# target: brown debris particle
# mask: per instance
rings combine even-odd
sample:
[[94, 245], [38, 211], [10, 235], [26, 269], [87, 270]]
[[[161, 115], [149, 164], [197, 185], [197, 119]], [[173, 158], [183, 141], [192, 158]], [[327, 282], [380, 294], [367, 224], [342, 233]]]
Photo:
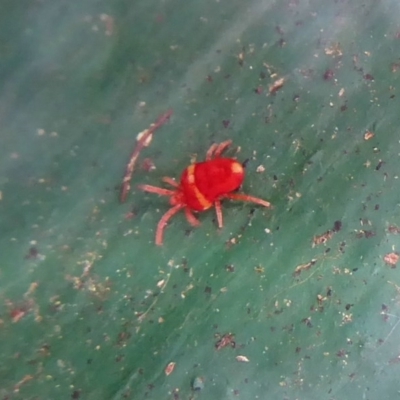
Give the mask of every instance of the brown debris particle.
[[39, 252], [37, 248], [33, 246], [31, 248], [30, 246], [28, 253], [25, 257], [25, 259], [37, 259], [39, 254]]
[[375, 166], [375, 170], [378, 170], [376, 171], [380, 170], [380, 169], [385, 163], [384, 161], [380, 160], [379, 161], [376, 167]]
[[348, 353], [346, 350], [342, 349], [341, 349], [336, 353], [337, 357], [341, 358], [346, 357], [347, 357]]
[[141, 167], [144, 171], [148, 172], [152, 171], [156, 169], [156, 167], [153, 161], [149, 158], [145, 158], [142, 163]]
[[219, 350], [225, 347], [230, 346], [234, 349], [236, 345], [235, 340], [235, 335], [231, 333], [226, 333], [221, 338], [219, 334], [215, 336], [220, 337], [218, 341], [216, 342], [215, 346], [216, 350]]
[[390, 225], [388, 228], [388, 232], [392, 234], [400, 234], [400, 228], [394, 225]]
[[311, 321], [311, 317], [306, 317], [308, 318], [304, 318], [302, 321], [302, 323], [304, 323], [307, 327], [312, 328], [313, 326]]
[[369, 131], [365, 132], [364, 136], [364, 140], [368, 141], [368, 140], [372, 139], [375, 135], [373, 132]]
[[334, 231], [330, 230], [329, 230], [324, 233], [323, 234], [314, 236], [313, 239], [312, 247], [314, 247], [321, 244], [325, 244], [333, 237]]
[[333, 79], [334, 77], [334, 71], [330, 69], [327, 69], [324, 74], [323, 77], [324, 80], [328, 81]]
[[374, 231], [370, 230], [358, 230], [356, 234], [356, 238], [360, 239], [361, 238], [367, 238], [367, 239], [372, 237], [376, 235], [376, 233]]
[[389, 365], [397, 364], [400, 363], [400, 354], [395, 357], [389, 360]]
[[392, 63], [391, 66], [391, 70], [393, 73], [398, 71], [400, 68], [400, 63], [398, 62], [394, 63]]
[[153, 133], [159, 128], [167, 122], [170, 118], [173, 112], [172, 110], [168, 110], [168, 111], [161, 115], [150, 127], [143, 131], [139, 133], [137, 139], [137, 143], [131, 154], [128, 162], [125, 168], [125, 174], [123, 178], [121, 187], [120, 196], [120, 201], [121, 203], [125, 202], [131, 187], [130, 183], [135, 167], [136, 162], [140, 154], [144, 147], [148, 146], [151, 140]]
[[299, 276], [302, 272], [307, 270], [311, 268], [312, 266], [316, 264], [317, 260], [316, 259], [312, 259], [310, 262], [303, 264], [298, 265], [295, 269], [293, 276]]
[[270, 94], [274, 94], [283, 87], [285, 82], [285, 78], [280, 78], [273, 82], [273, 84], [269, 86], [269, 92]]
[[238, 355], [237, 357], [236, 355], [236, 360], [239, 362], [248, 362], [250, 361], [247, 357], [242, 355]]
[[226, 265], [225, 268], [227, 272], [234, 272], [235, 270], [235, 269], [234, 265], [230, 264], [228, 265]]
[[332, 230], [335, 232], [339, 232], [341, 230], [342, 226], [342, 222], [339, 220], [338, 220], [334, 222], [334, 226]]
[[168, 376], [173, 372], [176, 365], [176, 363], [174, 362], [170, 362], [166, 367], [164, 371], [166, 376]]
[[19, 392], [21, 386], [25, 385], [25, 384], [35, 378], [31, 375], [25, 375], [21, 380], [14, 385], [14, 392], [17, 393]]
[[108, 37], [109, 36], [113, 35], [114, 31], [114, 18], [107, 14], [104, 13], [100, 15], [100, 19], [105, 25], [105, 33]]
[[74, 390], [72, 393], [71, 398], [75, 400], [80, 398], [81, 391], [79, 390]]
[[383, 258], [385, 263], [389, 265], [393, 268], [395, 268], [397, 263], [399, 259], [399, 254], [396, 252], [386, 254]]
[[327, 46], [324, 50], [326, 55], [330, 55], [333, 57], [342, 56], [343, 54], [341, 47], [340, 48], [340, 43], [334, 43], [328, 47]]

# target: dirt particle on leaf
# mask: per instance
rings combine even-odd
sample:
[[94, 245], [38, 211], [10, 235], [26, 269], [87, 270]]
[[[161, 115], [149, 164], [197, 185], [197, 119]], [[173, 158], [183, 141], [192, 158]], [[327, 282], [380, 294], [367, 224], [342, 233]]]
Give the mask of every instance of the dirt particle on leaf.
[[230, 264], [228, 265], [226, 265], [225, 268], [227, 272], [234, 272], [235, 270], [234, 265]]
[[368, 140], [372, 139], [375, 135], [374, 133], [370, 131], [366, 131], [364, 134], [364, 140], [368, 141]]
[[364, 74], [363, 78], [366, 80], [370, 81], [374, 81], [374, 78], [371, 74], [367, 73], [368, 74]]
[[223, 120], [222, 123], [224, 127], [224, 128], [228, 128], [230, 125], [230, 120]]
[[259, 165], [256, 169], [257, 174], [258, 173], [262, 173], [265, 172], [265, 167], [263, 165]]
[[235, 335], [231, 333], [227, 333], [223, 335], [216, 334], [216, 336], [218, 339], [218, 340], [215, 345], [216, 350], [220, 350], [225, 347], [229, 346], [233, 348], [236, 348]]
[[333, 79], [334, 77], [334, 71], [330, 69], [327, 69], [324, 74], [323, 77], [324, 80], [329, 81]]
[[250, 362], [250, 361], [247, 357], [242, 355], [238, 355], [237, 357], [236, 355], [236, 360], [239, 362]]
[[336, 233], [332, 230], [329, 230], [324, 233], [320, 235], [316, 235], [313, 237], [312, 246], [313, 247], [314, 247], [321, 244], [325, 244], [332, 238], [334, 233]]
[[174, 371], [176, 364], [175, 362], [171, 362], [166, 366], [164, 371], [166, 376], [168, 376]]
[[342, 358], [347, 357], [348, 352], [346, 350], [342, 349], [340, 350], [336, 353], [337, 357]]
[[71, 395], [71, 398], [75, 400], [75, 399], [79, 399], [81, 394], [81, 391], [79, 390], [74, 390]]
[[33, 246], [31, 247], [30, 247], [26, 256], [25, 255], [25, 259], [37, 259], [39, 254], [39, 252], [37, 248]]
[[367, 239], [375, 236], [376, 234], [377, 233], [372, 230], [358, 230], [356, 234], [356, 238], [360, 239], [361, 238], [367, 238]]
[[379, 161], [376, 167], [375, 166], [375, 170], [379, 171], [381, 168], [385, 163], [384, 161], [380, 160]]
[[387, 254], [383, 257], [385, 263], [393, 268], [396, 268], [396, 265], [399, 259], [399, 254], [396, 252], [392, 252]]
[[326, 55], [329, 55], [333, 57], [339, 57], [343, 55], [343, 52], [341, 48], [340, 43], [334, 43], [328, 47], [327, 46], [324, 50]]
[[400, 68], [400, 63], [398, 62], [394, 62], [396, 63], [392, 63], [391, 66], [391, 70], [393, 73], [397, 72]]
[[333, 231], [335, 232], [339, 232], [341, 230], [342, 226], [342, 222], [339, 220], [335, 221], [334, 224]]
[[269, 86], [269, 92], [270, 94], [274, 94], [278, 91], [283, 87], [285, 82], [285, 78], [281, 78], [276, 80]]
[[148, 172], [152, 171], [156, 169], [156, 167], [152, 159], [148, 158], [145, 158], [142, 163], [141, 167], [144, 171]]
[[400, 234], [400, 228], [395, 225], [390, 225], [387, 230], [388, 230], [389, 233], [394, 234]]
[[305, 271], [309, 269], [314, 265], [315, 265], [317, 261], [316, 259], [312, 259], [310, 262], [303, 264], [298, 265], [295, 269], [293, 276], [297, 277], [298, 276], [304, 271]]
[[204, 389], [204, 387], [205, 379], [202, 377], [197, 377], [193, 380], [192, 385], [192, 389], [195, 391], [199, 391], [203, 389]]
[[389, 360], [389, 364], [391, 365], [400, 363], [400, 354], [395, 357]]

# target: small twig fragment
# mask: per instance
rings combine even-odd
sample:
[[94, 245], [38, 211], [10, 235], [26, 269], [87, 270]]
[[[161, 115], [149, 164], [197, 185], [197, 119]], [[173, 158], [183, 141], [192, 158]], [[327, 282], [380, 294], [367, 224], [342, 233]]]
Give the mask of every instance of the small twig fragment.
[[316, 264], [317, 260], [316, 259], [312, 259], [310, 262], [303, 264], [298, 265], [295, 269], [293, 276], [299, 276], [302, 272], [307, 270], [311, 268], [312, 266]]
[[132, 152], [128, 162], [126, 166], [125, 174], [122, 182], [120, 194], [120, 201], [121, 203], [125, 202], [129, 191], [131, 187], [130, 183], [137, 159], [140, 153], [154, 132], [168, 121], [174, 111], [169, 110], [163, 114], [147, 129], [146, 129], [138, 140], [136, 145]]
[[269, 88], [269, 92], [270, 94], [274, 94], [283, 87], [285, 82], [285, 78], [282, 78], [278, 79], [272, 83]]

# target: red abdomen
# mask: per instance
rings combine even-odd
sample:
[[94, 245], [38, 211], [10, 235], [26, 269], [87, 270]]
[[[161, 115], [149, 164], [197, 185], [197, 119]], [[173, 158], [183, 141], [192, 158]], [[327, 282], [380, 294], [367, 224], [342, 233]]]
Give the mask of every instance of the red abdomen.
[[226, 158], [217, 158], [212, 160], [194, 164], [185, 169], [181, 177], [181, 186], [187, 206], [193, 210], [198, 211], [202, 211], [211, 207], [215, 201], [224, 195], [229, 193], [239, 188], [243, 181], [244, 177], [244, 170], [241, 164], [234, 159]]

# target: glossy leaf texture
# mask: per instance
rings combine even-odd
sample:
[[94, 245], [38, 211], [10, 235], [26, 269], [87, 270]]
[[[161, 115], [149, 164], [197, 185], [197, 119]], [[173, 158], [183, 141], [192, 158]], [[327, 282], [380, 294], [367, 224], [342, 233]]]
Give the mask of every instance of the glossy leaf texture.
[[[398, 394], [400, 312], [399, 237], [399, 87], [400, 5], [393, 0], [354, 2], [309, 0], [259, 1], [205, 1], [103, 0], [18, 2], [7, 0], [0, 4], [1, 147], [0, 152], [0, 399], [264, 399], [359, 399], [396, 398]], [[209, 145], [231, 139], [236, 147], [226, 153], [246, 164], [246, 176], [241, 191], [272, 202], [273, 210], [238, 202], [223, 202], [224, 229], [217, 229], [214, 210], [198, 214], [202, 226], [191, 228], [182, 212], [167, 226], [163, 248], [153, 244], [157, 222], [170, 206], [165, 198], [138, 191], [138, 184], [161, 186], [164, 175], [177, 178], [191, 162], [203, 160]], [[138, 134], [169, 109], [174, 109], [172, 118], [154, 133], [151, 144], [141, 152], [132, 179], [132, 189], [123, 205], [118, 202], [121, 179]]]

